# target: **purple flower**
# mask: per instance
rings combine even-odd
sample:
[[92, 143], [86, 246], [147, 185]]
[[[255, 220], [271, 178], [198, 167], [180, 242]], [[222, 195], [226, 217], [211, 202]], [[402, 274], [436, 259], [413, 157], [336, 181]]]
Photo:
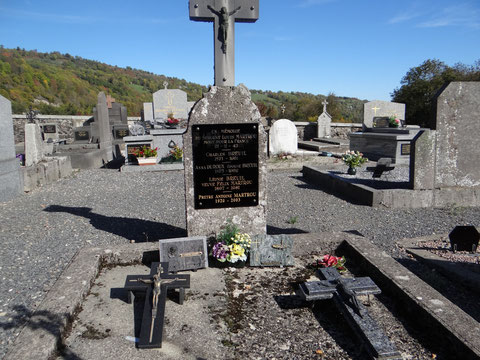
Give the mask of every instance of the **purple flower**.
[[214, 257], [220, 261], [223, 262], [226, 260], [227, 256], [228, 247], [223, 244], [224, 243], [218, 242], [220, 243], [216, 243], [213, 247], [212, 252], [213, 257]]

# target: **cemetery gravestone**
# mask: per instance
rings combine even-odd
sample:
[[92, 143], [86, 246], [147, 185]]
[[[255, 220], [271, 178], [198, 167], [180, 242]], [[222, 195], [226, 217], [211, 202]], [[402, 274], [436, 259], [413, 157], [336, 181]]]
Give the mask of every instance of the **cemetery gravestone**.
[[58, 135], [57, 128], [56, 124], [43, 124], [42, 126], [41, 124], [42, 136], [42, 137], [44, 141], [48, 141], [49, 139], [54, 140], [58, 140]]
[[480, 82], [451, 82], [441, 92], [437, 98], [436, 125], [435, 187], [465, 187], [480, 186], [480, 167], [478, 163], [480, 152], [478, 142], [480, 138], [480, 127], [478, 123], [480, 116]]
[[266, 134], [260, 121], [261, 117], [257, 107], [251, 100], [250, 93], [244, 86], [232, 87], [213, 87], [194, 107], [191, 112], [188, 129], [184, 136], [184, 151], [186, 203], [187, 236], [217, 235], [222, 227], [228, 218], [243, 231], [252, 235], [266, 233]]
[[317, 137], [320, 138], [330, 138], [331, 134], [331, 125], [332, 119], [331, 117], [328, 113], [326, 109], [326, 105], [328, 105], [328, 101], [324, 100], [323, 105], [323, 110], [322, 114], [318, 117], [317, 122]]
[[15, 150], [13, 126], [11, 107], [10, 101], [0, 95], [0, 201], [6, 201], [12, 199], [23, 191], [23, 180], [21, 176], [19, 160], [16, 157]]
[[154, 119], [162, 120], [166, 120], [169, 114], [173, 114], [174, 117], [180, 119], [186, 119], [188, 116], [187, 93], [183, 91], [178, 89], [169, 89], [165, 88], [157, 91], [153, 95], [153, 113]]
[[208, 267], [208, 255], [206, 241], [206, 237], [177, 238], [159, 241], [159, 246], [160, 262], [168, 262], [169, 264], [168, 271], [174, 273], [185, 270], [194, 270]]
[[27, 123], [29, 124], [25, 124], [25, 166], [32, 166], [39, 163], [40, 161], [44, 159], [44, 145], [43, 140], [41, 136], [41, 131], [39, 125], [31, 123]]
[[147, 103], [143, 103], [143, 121], [153, 123], [154, 119], [153, 103], [149, 102]]
[[[392, 102], [383, 101], [375, 100], [364, 104], [364, 117], [363, 124], [364, 128], [370, 128], [374, 127], [374, 118], [387, 118], [387, 119], [391, 116], [397, 116], [400, 120], [405, 120], [405, 104]], [[379, 124], [382, 128], [385, 124]]]
[[295, 125], [292, 121], [285, 119], [281, 119], [276, 121], [275, 121], [269, 131], [269, 150], [271, 155], [284, 154], [295, 154], [298, 149], [298, 140], [297, 129]]
[[104, 150], [104, 156], [103, 161], [106, 163], [112, 160], [113, 158], [112, 137], [110, 129], [110, 125], [108, 113], [107, 99], [104, 93], [100, 92], [98, 95], [98, 99], [94, 114], [95, 122], [98, 127], [99, 148]]

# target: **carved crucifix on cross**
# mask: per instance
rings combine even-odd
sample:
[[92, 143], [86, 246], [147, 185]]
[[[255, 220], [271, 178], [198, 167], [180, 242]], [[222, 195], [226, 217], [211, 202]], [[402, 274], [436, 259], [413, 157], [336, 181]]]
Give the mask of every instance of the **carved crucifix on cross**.
[[234, 22], [255, 22], [258, 18], [259, 10], [259, 0], [190, 0], [189, 5], [190, 13], [190, 19], [194, 21], [214, 22], [214, 84], [217, 86], [235, 86], [234, 65]]

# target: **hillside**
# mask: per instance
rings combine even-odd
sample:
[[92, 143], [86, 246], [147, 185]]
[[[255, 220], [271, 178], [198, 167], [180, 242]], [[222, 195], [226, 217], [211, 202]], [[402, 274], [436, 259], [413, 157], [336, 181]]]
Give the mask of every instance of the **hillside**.
[[[186, 93], [189, 101], [195, 101], [201, 98], [203, 92], [207, 92], [207, 87], [181, 79], [130, 68], [122, 68], [57, 52], [42, 53], [35, 50], [7, 49], [0, 45], [0, 94], [12, 101], [12, 109], [14, 113], [23, 113], [31, 106], [43, 114], [56, 114], [87, 115], [92, 113], [92, 109], [95, 105], [98, 92], [103, 91], [125, 105], [130, 116], [139, 116], [143, 102], [151, 102], [153, 92], [163, 88], [163, 82], [168, 80], [169, 88], [183, 89]], [[263, 115], [275, 118], [283, 117], [298, 121], [314, 120], [321, 112], [323, 108], [322, 102], [327, 96], [295, 92], [288, 93], [257, 90], [251, 90], [253, 98]], [[342, 98], [329, 94], [328, 99], [329, 104], [327, 108], [335, 121], [361, 122], [364, 101], [352, 98]], [[281, 104], [285, 104], [285, 111], [282, 115]]]

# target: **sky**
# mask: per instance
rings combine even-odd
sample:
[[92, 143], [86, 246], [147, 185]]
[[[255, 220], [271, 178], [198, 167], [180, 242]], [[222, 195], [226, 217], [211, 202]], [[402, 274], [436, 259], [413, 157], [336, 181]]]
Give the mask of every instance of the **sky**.
[[[319, 94], [343, 96], [371, 100], [391, 100], [391, 93], [397, 88], [408, 70], [419, 65], [428, 59], [437, 59], [449, 65], [460, 63], [471, 65], [480, 58], [480, 0], [260, 0], [258, 21], [254, 23], [235, 23], [235, 84], [244, 83], [249, 89]], [[189, 19], [188, 0], [81, 0], [0, 0], [0, 44], [7, 48], [22, 48], [44, 52], [57, 51], [122, 67], [130, 67], [186, 80], [208, 86], [213, 84], [213, 23], [195, 22]]]

